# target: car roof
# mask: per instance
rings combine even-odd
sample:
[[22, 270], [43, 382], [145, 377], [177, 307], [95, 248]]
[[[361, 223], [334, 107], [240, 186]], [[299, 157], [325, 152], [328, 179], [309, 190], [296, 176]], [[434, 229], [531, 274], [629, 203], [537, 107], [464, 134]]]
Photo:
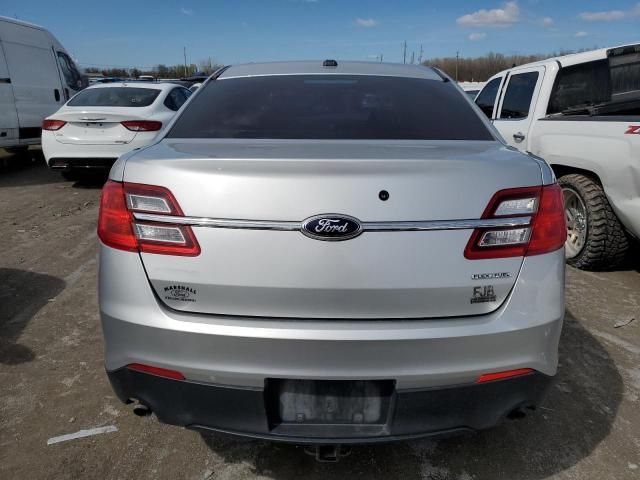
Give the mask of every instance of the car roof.
[[420, 65], [411, 65], [373, 62], [337, 61], [337, 66], [323, 66], [324, 60], [316, 60], [312, 61], [301, 61], [254, 63], [228, 66], [217, 79], [225, 79], [241, 77], [262, 76], [315, 74], [334, 75], [363, 75], [386, 76], [417, 78], [442, 81], [443, 77], [438, 74], [433, 68]]
[[129, 82], [119, 82], [99, 83], [91, 85], [86, 89], [110, 88], [119, 87], [144, 88], [161, 90], [165, 90], [180, 86], [173, 83], [163, 82], [154, 82], [134, 81]]

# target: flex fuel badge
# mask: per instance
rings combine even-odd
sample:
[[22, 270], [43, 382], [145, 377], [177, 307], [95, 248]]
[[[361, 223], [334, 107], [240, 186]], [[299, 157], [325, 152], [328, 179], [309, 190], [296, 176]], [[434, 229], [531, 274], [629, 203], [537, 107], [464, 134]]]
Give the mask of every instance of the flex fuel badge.
[[496, 295], [494, 291], [494, 287], [491, 285], [487, 285], [485, 286], [479, 286], [473, 288], [473, 295], [469, 302], [472, 304], [479, 303], [492, 302], [496, 301]]
[[182, 285], [172, 285], [164, 287], [164, 299], [168, 301], [185, 302], [196, 302], [197, 291], [190, 287]]

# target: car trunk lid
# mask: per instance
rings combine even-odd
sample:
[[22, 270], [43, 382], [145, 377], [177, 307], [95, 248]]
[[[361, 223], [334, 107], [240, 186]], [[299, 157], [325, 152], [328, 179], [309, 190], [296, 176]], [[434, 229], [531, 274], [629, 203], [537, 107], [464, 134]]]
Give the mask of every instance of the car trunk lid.
[[147, 119], [149, 115], [145, 108], [141, 108], [134, 114], [129, 113], [131, 109], [123, 107], [98, 107], [90, 109], [70, 109], [61, 111], [54, 115], [56, 119], [67, 122], [61, 129], [54, 132], [54, 136], [58, 142], [66, 144], [94, 145], [129, 144], [135, 137], [137, 132], [128, 129], [120, 122]]
[[257, 226], [237, 221], [231, 229], [207, 226], [191, 227], [201, 247], [200, 256], [188, 257], [141, 253], [147, 276], [160, 301], [174, 309], [208, 314], [292, 318], [422, 318], [485, 314], [498, 308], [510, 293], [522, 263], [523, 257], [469, 260], [463, 254], [473, 229], [418, 231], [407, 229], [365, 232], [347, 241], [321, 241], [302, 234], [298, 228], [278, 229], [273, 224], [300, 225], [306, 219], [320, 214], [335, 213], [353, 217], [368, 226], [390, 222], [443, 221], [479, 219], [493, 195], [504, 188], [539, 185], [541, 181], [540, 165], [493, 142], [337, 141], [297, 141], [227, 140], [177, 141], [165, 140], [128, 160], [124, 181], [168, 187], [186, 216], [217, 220], [252, 220]]

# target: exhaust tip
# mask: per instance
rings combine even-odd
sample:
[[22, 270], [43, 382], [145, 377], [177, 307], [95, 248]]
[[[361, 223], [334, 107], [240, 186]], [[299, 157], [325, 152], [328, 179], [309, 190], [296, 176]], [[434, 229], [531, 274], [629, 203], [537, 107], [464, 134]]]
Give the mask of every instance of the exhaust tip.
[[149, 416], [152, 412], [152, 410], [147, 406], [140, 403], [137, 403], [133, 408], [133, 413], [137, 416], [142, 417]]

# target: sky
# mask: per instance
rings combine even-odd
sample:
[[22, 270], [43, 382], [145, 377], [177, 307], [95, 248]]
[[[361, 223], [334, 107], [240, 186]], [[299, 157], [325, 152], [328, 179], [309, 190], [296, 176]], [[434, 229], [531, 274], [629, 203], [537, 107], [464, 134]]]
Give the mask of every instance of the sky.
[[640, 1], [604, 0], [520, 0], [504, 2], [492, 0], [369, 0], [224, 0], [86, 1], [81, 8], [78, 2], [64, 3], [41, 0], [1, 0], [0, 14], [45, 26], [55, 35], [81, 66], [147, 68], [162, 63], [169, 65], [183, 63], [183, 47], [186, 47], [188, 64], [209, 60], [221, 64], [276, 60], [310, 59], [377, 60], [403, 62], [403, 42], [407, 41], [407, 61], [414, 51], [417, 60], [422, 45], [423, 59], [444, 56], [472, 57], [494, 52], [509, 54], [550, 53], [559, 51], [611, 46], [631, 42], [640, 43]]

